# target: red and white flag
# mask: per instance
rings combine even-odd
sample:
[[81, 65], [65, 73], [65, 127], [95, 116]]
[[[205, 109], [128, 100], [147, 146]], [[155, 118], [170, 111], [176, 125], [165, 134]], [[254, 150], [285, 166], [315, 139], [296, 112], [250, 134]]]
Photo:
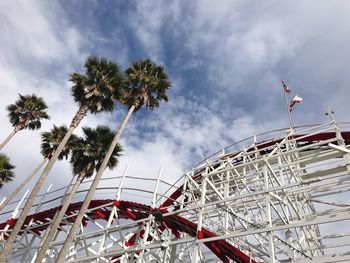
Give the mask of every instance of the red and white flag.
[[289, 111], [292, 111], [292, 107], [296, 104], [301, 102], [303, 99], [297, 95], [291, 100], [289, 107]]
[[291, 92], [289, 88], [283, 80], [282, 79], [282, 84], [284, 91], [284, 92], [289, 94]]

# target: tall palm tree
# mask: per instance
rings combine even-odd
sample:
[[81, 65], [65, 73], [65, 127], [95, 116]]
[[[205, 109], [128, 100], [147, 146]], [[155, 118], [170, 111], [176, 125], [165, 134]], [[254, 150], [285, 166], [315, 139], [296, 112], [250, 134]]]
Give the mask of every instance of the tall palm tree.
[[[54, 125], [50, 132], [43, 132], [41, 135], [42, 140], [41, 147], [41, 152], [44, 158], [41, 162], [33, 171], [5, 200], [0, 206], [0, 210], [4, 208], [22, 189], [38, 172], [43, 166], [52, 156], [54, 152], [67, 132], [67, 128], [66, 125], [58, 127]], [[58, 157], [58, 160], [67, 159], [69, 154], [70, 149], [72, 148], [77, 138], [75, 135], [72, 135], [69, 140], [66, 146], [62, 151]]]
[[0, 154], [0, 188], [2, 188], [5, 183], [11, 182], [14, 176], [14, 174], [13, 170], [15, 167], [10, 163], [10, 159], [4, 154]]
[[10, 134], [0, 145], [0, 151], [4, 147], [13, 136], [19, 131], [25, 129], [35, 130], [40, 129], [41, 125], [41, 119], [49, 119], [49, 116], [46, 111], [47, 107], [46, 104], [42, 98], [35, 95], [26, 95], [26, 96], [19, 94], [19, 98], [14, 104], [10, 104], [7, 108], [10, 121], [14, 129]]
[[58, 256], [56, 262], [60, 263], [64, 262], [66, 254], [68, 254], [69, 248], [75, 237], [78, 228], [88, 208], [89, 204], [93, 197], [95, 191], [105, 169], [106, 169], [108, 161], [129, 119], [134, 111], [137, 111], [145, 105], [147, 109], [152, 110], [160, 106], [160, 100], [168, 101], [167, 91], [172, 86], [167, 75], [162, 67], [155, 64], [148, 59], [132, 63], [131, 67], [125, 71], [124, 91], [122, 101], [125, 104], [129, 107], [128, 111], [119, 127], [104, 159], [94, 179], [72, 227]]
[[120, 98], [122, 90], [120, 89], [121, 78], [118, 65], [104, 58], [88, 57], [85, 62], [85, 75], [74, 73], [70, 75], [70, 79], [73, 83], [72, 90], [72, 95], [79, 106], [79, 110], [74, 117], [66, 134], [53, 154], [50, 160], [44, 169], [32, 191], [3, 249], [0, 254], [0, 262], [4, 262], [6, 259], [8, 254], [11, 250], [20, 229], [33, 204], [35, 197], [41, 188], [47, 176], [51, 170], [58, 157], [74, 130], [79, 124], [83, 118], [89, 111], [94, 114], [105, 111], [112, 111], [114, 107], [115, 102]]
[[[72, 165], [73, 174], [77, 176], [76, 181], [71, 191], [63, 203], [59, 213], [55, 215], [49, 231], [45, 240], [41, 246], [34, 263], [40, 263], [44, 258], [51, 242], [75, 194], [83, 180], [92, 176], [94, 172], [98, 170], [100, 167], [106, 154], [107, 150], [113, 139], [114, 135], [110, 128], [103, 126], [98, 126], [95, 130], [87, 127], [83, 128], [84, 136], [77, 145], [72, 151], [71, 159], [70, 161]], [[109, 169], [113, 169], [118, 164], [118, 158], [121, 154], [123, 148], [118, 144], [117, 144], [107, 165]]]

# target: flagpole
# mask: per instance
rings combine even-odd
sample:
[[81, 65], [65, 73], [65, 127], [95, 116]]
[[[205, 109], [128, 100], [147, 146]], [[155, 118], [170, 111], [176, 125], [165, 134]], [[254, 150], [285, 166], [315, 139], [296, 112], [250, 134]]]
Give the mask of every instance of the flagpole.
[[288, 92], [284, 92], [286, 102], [287, 110], [289, 118], [290, 126], [292, 130], [294, 126], [294, 122], [290, 109], [290, 102], [289, 97], [287, 93]]
[[296, 94], [292, 100], [289, 99], [289, 95], [291, 91], [288, 87], [286, 83], [282, 80], [283, 91], [284, 91], [287, 108], [290, 124], [291, 132], [295, 132], [295, 124], [292, 113], [291, 112], [292, 108], [295, 104], [300, 103], [303, 99], [297, 95]]

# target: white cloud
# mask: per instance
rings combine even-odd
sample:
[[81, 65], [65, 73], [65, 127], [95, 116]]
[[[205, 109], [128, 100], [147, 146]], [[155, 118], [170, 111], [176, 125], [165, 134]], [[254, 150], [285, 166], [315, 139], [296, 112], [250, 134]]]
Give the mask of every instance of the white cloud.
[[69, 60], [79, 55], [80, 42], [81, 38], [76, 29], [69, 27], [64, 23], [64, 19], [60, 19], [60, 7], [53, 3], [50, 4], [44, 1], [2, 1], [0, 8], [0, 28], [2, 35], [0, 42], [2, 49], [7, 51], [14, 50], [17, 52], [9, 52], [1, 59], [8, 65], [9, 62], [15, 63], [19, 59], [31, 59], [33, 64], [37, 60], [48, 62], [54, 60]]
[[[189, 169], [204, 158], [232, 143], [280, 124], [274, 120], [268, 121], [262, 125], [255, 123], [254, 117], [242, 112], [239, 118], [228, 120], [216, 112], [211, 111], [203, 104], [198, 103], [182, 97], [177, 97], [168, 103], [161, 106], [159, 110], [153, 112], [144, 119], [132, 119], [131, 124], [126, 130], [124, 134], [125, 156], [122, 157], [122, 167], [128, 162], [136, 173], [144, 174], [146, 177], [151, 176], [155, 177], [159, 166], [163, 164], [168, 173], [168, 178], [170, 182], [174, 181], [185, 171]], [[140, 130], [144, 132], [142, 139], [133, 132], [136, 130]]]
[[[163, 56], [160, 36], [160, 32], [162, 28], [164, 19], [166, 18], [166, 12], [162, 12], [166, 10], [166, 4], [162, 1], [153, 2], [145, 1], [139, 1], [136, 6], [136, 13], [130, 13], [129, 18], [129, 22], [133, 29], [134, 27], [136, 37], [140, 40], [145, 49], [146, 53], [154, 59], [160, 62]], [[148, 15], [151, 14], [151, 17]]]
[[[286, 80], [293, 87], [293, 91], [304, 97], [305, 101], [301, 107], [303, 113], [295, 112], [298, 123], [306, 123], [324, 121], [323, 113], [327, 104], [337, 110], [338, 117], [344, 119], [348, 111], [343, 98], [349, 95], [347, 67], [350, 55], [346, 48], [350, 42], [348, 14], [350, 10], [350, 4], [343, 1], [334, 1], [331, 7], [327, 1], [296, 1], [288, 4], [273, 0], [260, 3], [253, 1], [222, 1], [218, 3], [210, 1], [194, 1], [184, 4], [176, 2], [176, 10], [162, 3], [141, 1], [135, 2], [136, 8], [132, 16], [142, 18], [137, 25], [135, 33], [141, 40], [146, 51], [158, 57], [166, 52], [165, 38], [171, 38], [178, 47], [175, 62], [184, 71], [199, 68], [203, 74], [204, 82], [207, 86], [196, 88], [203, 93], [217, 89], [216, 98], [209, 103], [213, 105], [221, 105], [228, 102], [230, 96], [235, 104], [239, 97], [239, 107], [246, 101], [245, 111], [251, 114], [277, 118], [275, 112], [280, 112], [283, 103], [280, 84], [281, 79]], [[255, 101], [263, 96], [263, 103]], [[286, 120], [284, 112], [279, 118]], [[170, 26], [172, 34], [165, 30]], [[142, 38], [146, 34], [151, 41]], [[138, 35], [139, 29], [143, 33]]]

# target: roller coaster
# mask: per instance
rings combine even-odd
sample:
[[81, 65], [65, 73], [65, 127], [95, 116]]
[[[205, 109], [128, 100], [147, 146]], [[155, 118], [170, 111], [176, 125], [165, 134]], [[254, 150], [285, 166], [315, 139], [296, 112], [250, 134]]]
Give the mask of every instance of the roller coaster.
[[[120, 176], [104, 178], [82, 222], [79, 233], [66, 258], [67, 262], [249, 262], [350, 262], [350, 138], [349, 123], [337, 123], [333, 122], [275, 130], [246, 138], [223, 149], [202, 161], [187, 171], [172, 185], [162, 179], [162, 170], [153, 180], [144, 175], [130, 176], [127, 168]], [[9, 262], [33, 262], [38, 249], [62, 200], [69, 191], [71, 184], [66, 187], [48, 191], [38, 196], [31, 214], [25, 220], [9, 258]], [[82, 185], [74, 202], [69, 207], [43, 262], [54, 262], [81, 205], [81, 201], [90, 182], [86, 181]], [[10, 203], [0, 212], [1, 246], [5, 243], [25, 197]]]

